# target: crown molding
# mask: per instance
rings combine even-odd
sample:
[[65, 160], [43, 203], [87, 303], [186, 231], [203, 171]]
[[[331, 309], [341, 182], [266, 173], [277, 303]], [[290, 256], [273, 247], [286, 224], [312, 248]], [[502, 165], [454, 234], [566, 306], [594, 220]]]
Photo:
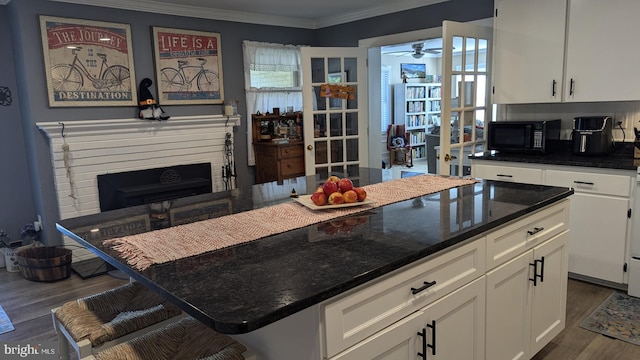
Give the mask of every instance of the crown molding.
[[397, 0], [395, 1], [391, 1], [383, 5], [356, 12], [342, 14], [320, 19], [317, 20], [314, 29], [337, 25], [365, 19], [373, 17], [380, 16], [402, 11], [409, 10], [420, 7], [428, 6], [439, 3], [450, 1], [451, 0]]
[[[316, 29], [350, 22], [368, 18], [430, 5], [451, 0], [399, 0], [362, 11], [340, 14], [325, 18], [314, 20], [281, 16], [227, 10], [183, 5], [177, 6], [171, 4], [149, 0], [140, 0], [136, 1], [126, 0], [49, 0], [52, 1], [84, 5], [105, 7], [162, 14], [246, 23], [312, 29]], [[0, 0], [8, 3], [12, 0]]]

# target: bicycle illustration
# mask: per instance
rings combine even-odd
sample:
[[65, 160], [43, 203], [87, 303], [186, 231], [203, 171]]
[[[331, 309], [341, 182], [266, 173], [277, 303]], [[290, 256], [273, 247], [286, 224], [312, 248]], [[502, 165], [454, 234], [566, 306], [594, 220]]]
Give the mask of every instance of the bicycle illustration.
[[[188, 61], [182, 60], [178, 60], [178, 69], [170, 67], [161, 68], [161, 81], [163, 90], [169, 92], [180, 92], [189, 91], [195, 78], [196, 81], [197, 89], [204, 92], [215, 92], [220, 90], [219, 78], [217, 73], [213, 71], [204, 68], [204, 66], [207, 62], [207, 60], [203, 58], [197, 58], [201, 65], [188, 65]], [[190, 78], [184, 70], [189, 68], [200, 69]]]
[[92, 75], [78, 57], [78, 52], [82, 51], [82, 46], [71, 50], [74, 57], [71, 64], [57, 64], [52, 67], [51, 72], [52, 88], [57, 91], [77, 91], [83, 89], [85, 76], [89, 80], [94, 88], [98, 90], [122, 91], [131, 92], [130, 73], [127, 67], [120, 65], [109, 65], [107, 62], [107, 54], [99, 53], [96, 55], [102, 60], [98, 76]]

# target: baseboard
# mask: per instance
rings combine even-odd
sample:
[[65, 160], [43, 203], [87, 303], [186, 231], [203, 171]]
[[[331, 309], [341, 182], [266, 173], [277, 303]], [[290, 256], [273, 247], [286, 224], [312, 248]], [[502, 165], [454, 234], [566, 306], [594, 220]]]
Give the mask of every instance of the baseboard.
[[626, 284], [612, 282], [591, 277], [583, 275], [573, 273], [569, 272], [568, 277], [572, 279], [591, 283], [623, 291], [627, 292], [628, 285]]

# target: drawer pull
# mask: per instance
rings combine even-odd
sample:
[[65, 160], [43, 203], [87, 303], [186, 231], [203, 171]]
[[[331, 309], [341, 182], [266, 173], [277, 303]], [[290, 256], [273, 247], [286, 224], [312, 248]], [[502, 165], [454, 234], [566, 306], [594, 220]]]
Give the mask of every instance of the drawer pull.
[[427, 344], [426, 347], [432, 349], [432, 355], [436, 356], [436, 321], [434, 320], [432, 320], [431, 324], [426, 324], [426, 328], [427, 327], [432, 329], [432, 344]]
[[436, 281], [428, 282], [425, 281], [423, 286], [419, 288], [413, 288], [412, 286], [411, 291], [413, 295], [414, 293], [414, 295], [436, 284]]
[[504, 174], [498, 174], [495, 176], [500, 177], [512, 178], [513, 177], [512, 175]]
[[419, 352], [416, 354], [424, 360], [428, 359], [427, 358], [426, 352], [427, 346], [426, 333], [426, 329], [424, 328], [419, 332], [418, 331], [417, 335], [422, 337], [422, 353]]
[[581, 185], [589, 185], [591, 186], [596, 185], [592, 182], [578, 181], [572, 181], [576, 184]]
[[534, 230], [530, 230], [526, 232], [530, 235], [533, 235], [539, 232], [544, 230], [544, 227], [534, 227]]

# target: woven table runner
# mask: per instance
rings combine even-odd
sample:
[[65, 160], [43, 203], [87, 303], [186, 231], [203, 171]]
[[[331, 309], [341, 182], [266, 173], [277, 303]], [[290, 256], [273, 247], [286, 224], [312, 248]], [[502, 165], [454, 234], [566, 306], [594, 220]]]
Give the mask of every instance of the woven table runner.
[[363, 186], [367, 192], [367, 199], [373, 200], [371, 204], [361, 206], [322, 210], [312, 210], [294, 201], [267, 207], [144, 233], [104, 241], [105, 245], [110, 246], [135, 269], [143, 270], [154, 264], [159, 264], [251, 241], [344, 216], [366, 211], [373, 208], [461, 186], [475, 183], [476, 179], [436, 176], [426, 174]]

